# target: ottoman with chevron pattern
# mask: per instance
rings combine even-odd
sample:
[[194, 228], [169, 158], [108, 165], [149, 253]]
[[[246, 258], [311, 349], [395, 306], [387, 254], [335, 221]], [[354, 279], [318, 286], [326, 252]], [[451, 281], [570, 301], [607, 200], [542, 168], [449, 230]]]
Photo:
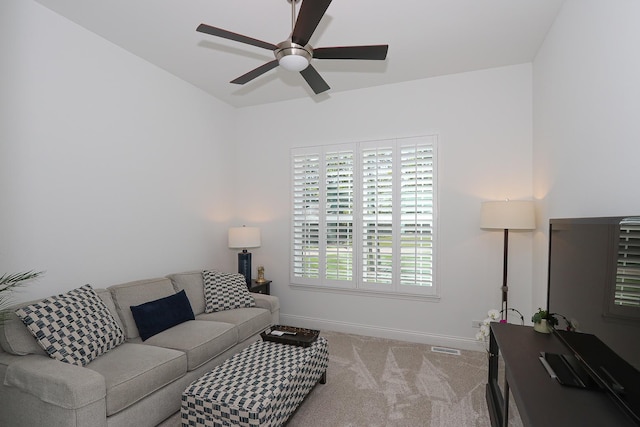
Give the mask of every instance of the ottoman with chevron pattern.
[[317, 382], [325, 383], [328, 361], [328, 345], [325, 337], [319, 337], [310, 347], [301, 347], [259, 340], [188, 386], [182, 395], [181, 420], [183, 427], [210, 427], [233, 426], [252, 427], [256, 426], [275, 427], [283, 425]]

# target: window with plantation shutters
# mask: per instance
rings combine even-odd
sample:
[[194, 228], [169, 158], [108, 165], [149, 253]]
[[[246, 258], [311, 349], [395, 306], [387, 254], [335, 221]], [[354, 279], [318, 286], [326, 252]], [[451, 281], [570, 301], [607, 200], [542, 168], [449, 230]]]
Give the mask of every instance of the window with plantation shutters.
[[436, 216], [436, 136], [418, 137], [296, 149], [292, 150], [292, 258], [291, 282], [295, 284], [380, 292], [436, 295], [434, 271]]

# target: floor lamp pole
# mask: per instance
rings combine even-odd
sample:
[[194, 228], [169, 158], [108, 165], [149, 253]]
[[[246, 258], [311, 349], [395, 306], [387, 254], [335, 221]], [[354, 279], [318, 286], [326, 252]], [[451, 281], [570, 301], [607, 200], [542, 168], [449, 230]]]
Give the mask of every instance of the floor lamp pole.
[[504, 247], [503, 270], [503, 274], [502, 297], [502, 302], [501, 319], [507, 321], [508, 301], [508, 288], [507, 281], [508, 259], [508, 229], [504, 228]]

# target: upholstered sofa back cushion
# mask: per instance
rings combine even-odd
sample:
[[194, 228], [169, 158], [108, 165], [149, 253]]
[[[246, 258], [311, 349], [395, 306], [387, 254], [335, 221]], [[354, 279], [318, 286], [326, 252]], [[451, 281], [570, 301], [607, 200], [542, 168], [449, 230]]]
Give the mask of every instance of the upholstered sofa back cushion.
[[[15, 313], [17, 309], [31, 305], [39, 300], [33, 300], [14, 305], [6, 310], [8, 317], [2, 326], [0, 324], [0, 344], [6, 352], [16, 355], [21, 355], [36, 354], [46, 356], [47, 354], [38, 343], [21, 320]], [[93, 289], [102, 300], [115, 318], [118, 325], [122, 328], [122, 323], [118, 317], [117, 312], [109, 291], [105, 289]]]
[[205, 309], [204, 284], [203, 281], [202, 270], [192, 271], [172, 274], [167, 276], [173, 283], [176, 291], [184, 290], [190, 302], [194, 315], [198, 315], [204, 313]]
[[139, 332], [136, 325], [130, 306], [135, 306], [175, 294], [174, 286], [169, 278], [153, 278], [155, 279], [140, 280], [112, 286], [108, 288], [111, 293], [118, 315], [122, 321], [127, 339], [131, 339], [139, 337]]
[[2, 325], [0, 325], [0, 344], [5, 351], [15, 355], [22, 355], [35, 354], [47, 356], [46, 352], [40, 346], [19, 317], [16, 315], [15, 310], [36, 302], [36, 300], [33, 300], [7, 308], [7, 317]]

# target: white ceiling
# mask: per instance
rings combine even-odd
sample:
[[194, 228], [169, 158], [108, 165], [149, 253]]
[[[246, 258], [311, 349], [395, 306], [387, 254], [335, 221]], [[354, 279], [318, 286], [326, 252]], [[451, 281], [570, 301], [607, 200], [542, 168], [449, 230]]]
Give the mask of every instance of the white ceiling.
[[331, 87], [329, 91], [315, 96], [300, 74], [276, 68], [243, 86], [228, 83], [233, 79], [273, 59], [272, 51], [196, 32], [196, 26], [204, 23], [275, 44], [288, 38], [291, 31], [291, 7], [287, 0], [36, 0], [36, 1], [128, 51], [189, 82], [230, 105], [241, 107], [304, 97], [323, 102], [336, 92], [501, 66], [531, 62], [565, 0], [333, 0], [309, 43], [314, 47], [380, 44], [389, 44], [387, 61], [313, 60], [314, 66]]

